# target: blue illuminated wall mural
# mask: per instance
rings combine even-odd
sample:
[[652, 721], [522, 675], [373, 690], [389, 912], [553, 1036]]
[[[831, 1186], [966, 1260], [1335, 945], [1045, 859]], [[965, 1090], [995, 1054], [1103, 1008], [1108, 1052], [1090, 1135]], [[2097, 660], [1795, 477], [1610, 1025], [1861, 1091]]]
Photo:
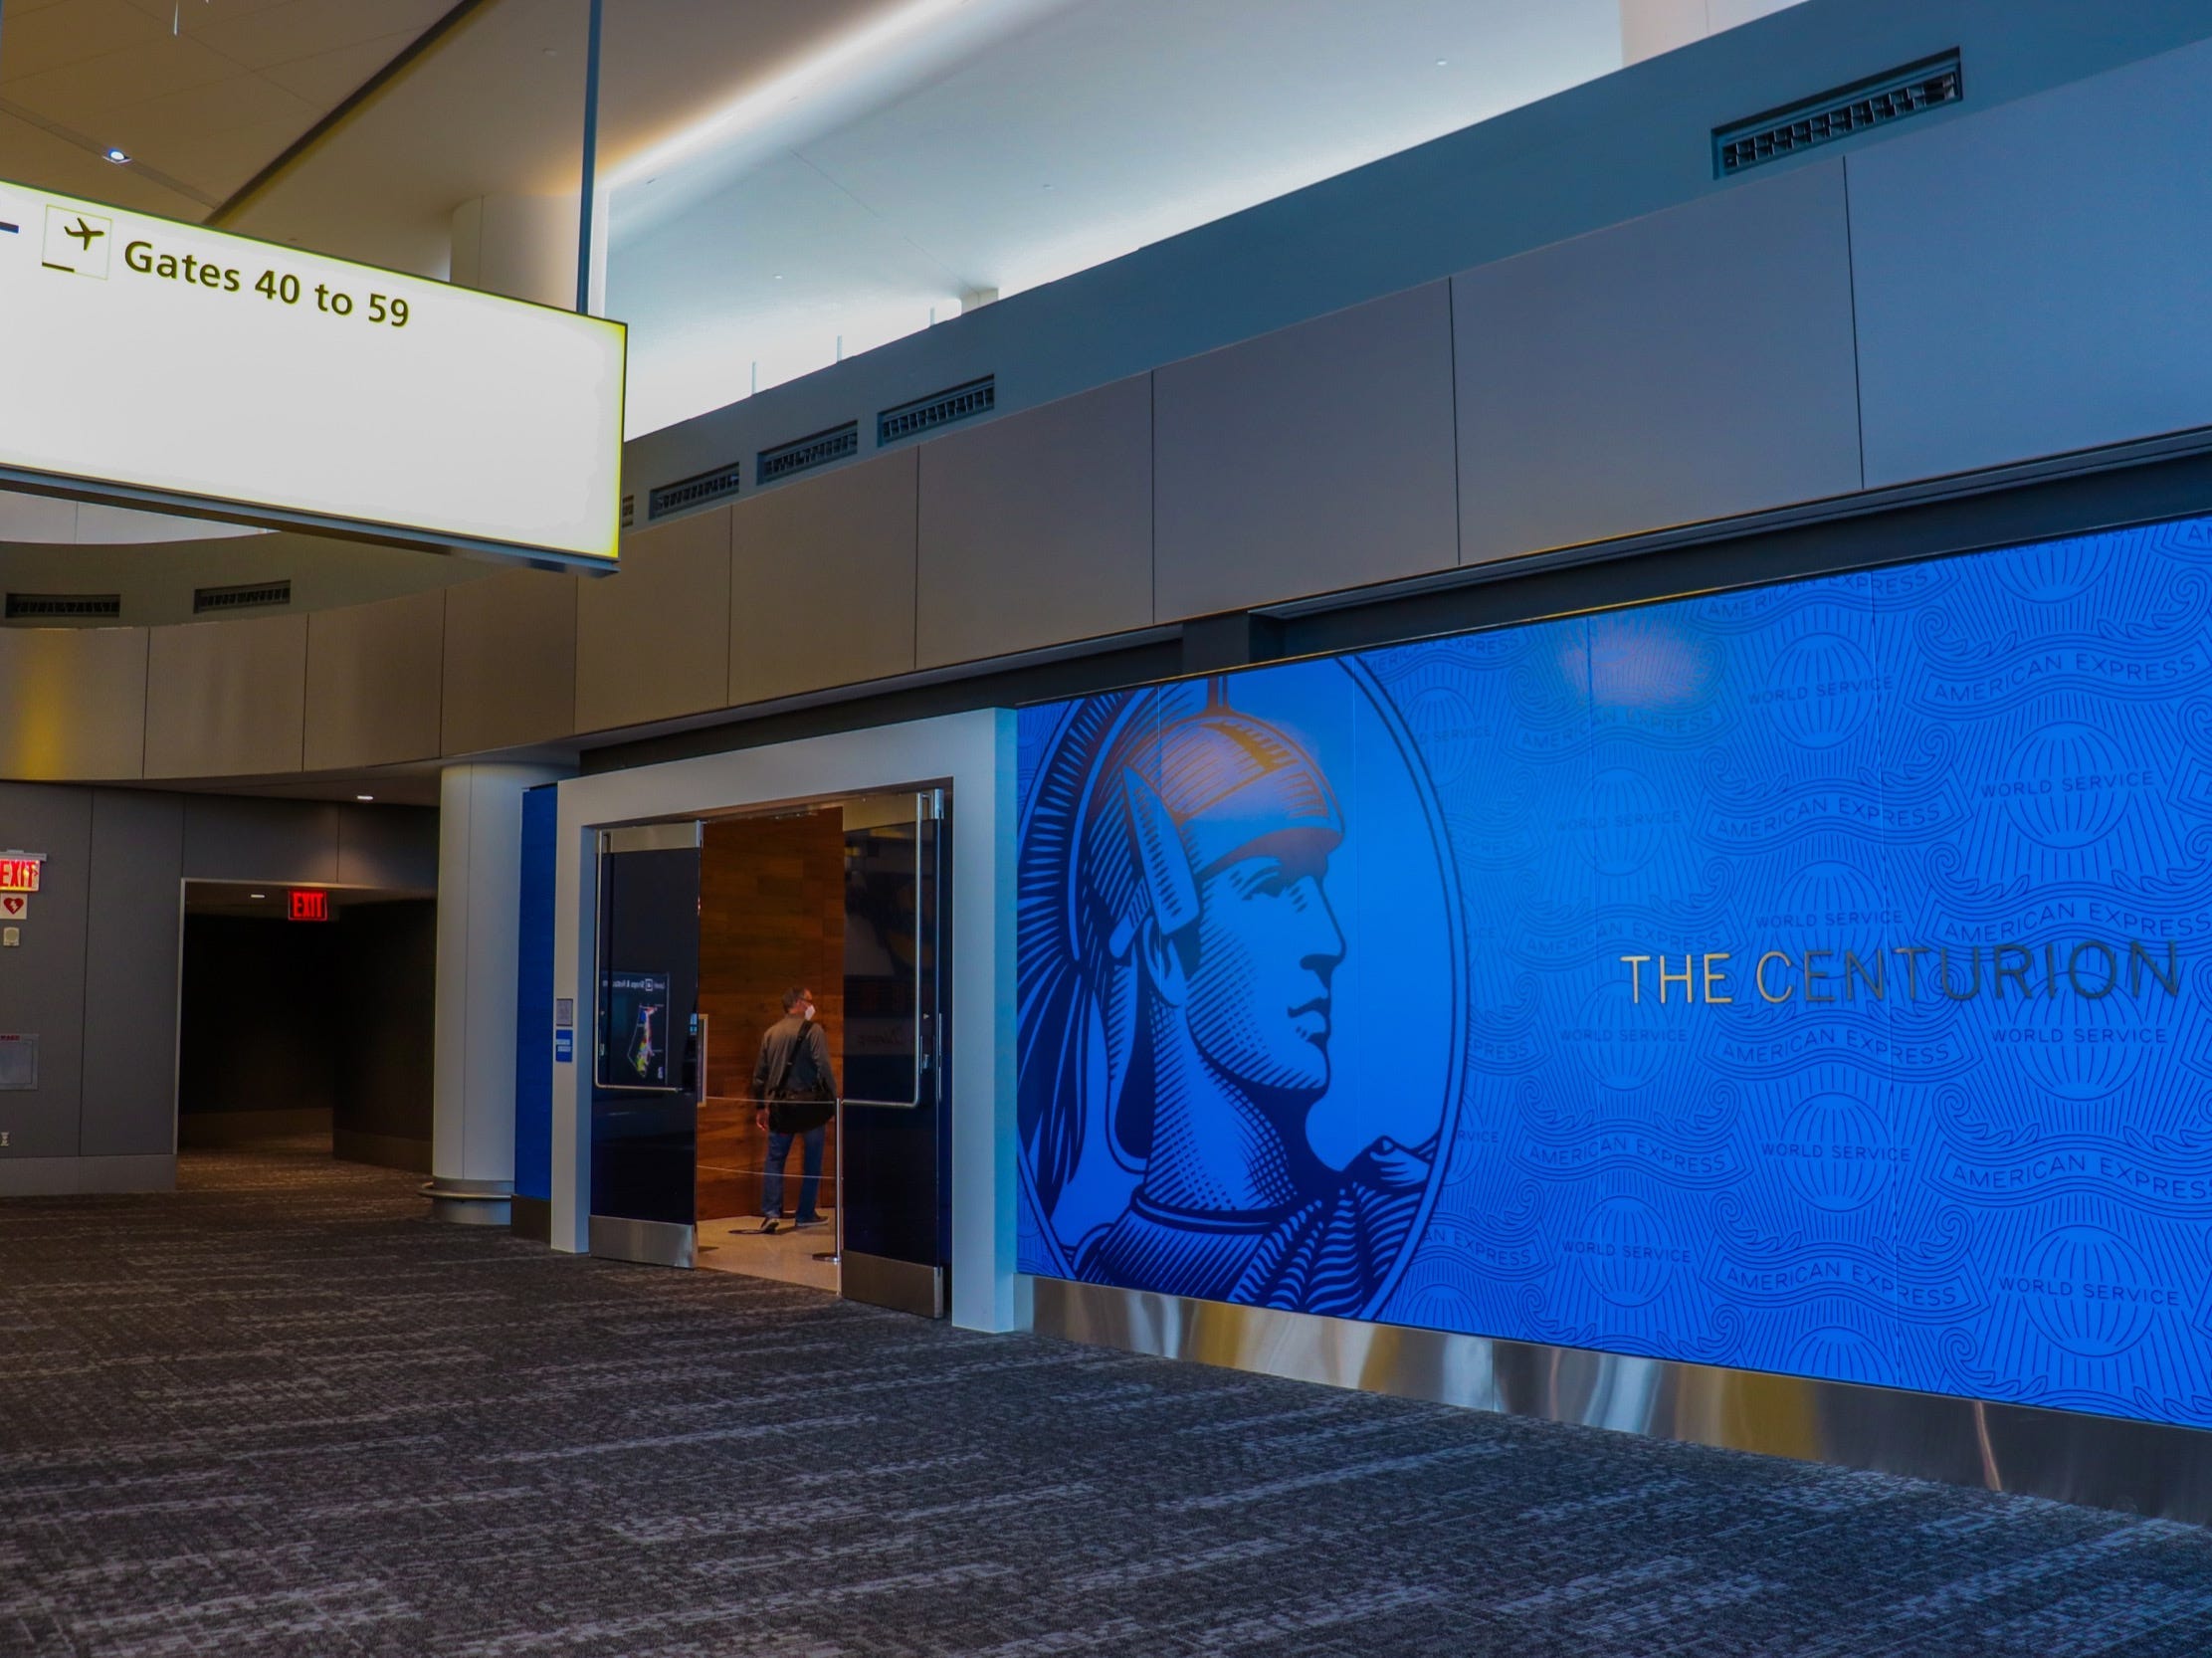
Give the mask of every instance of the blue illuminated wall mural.
[[2212, 1426], [2212, 519], [1605, 613], [1026, 710], [1020, 736], [1021, 1267], [1047, 1276], [1460, 1332]]

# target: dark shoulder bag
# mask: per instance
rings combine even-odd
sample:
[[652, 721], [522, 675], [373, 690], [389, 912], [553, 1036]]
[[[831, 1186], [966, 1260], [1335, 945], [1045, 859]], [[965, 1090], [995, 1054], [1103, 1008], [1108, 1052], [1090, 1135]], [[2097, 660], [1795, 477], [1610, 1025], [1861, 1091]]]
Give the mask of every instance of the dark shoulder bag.
[[825, 1125], [834, 1114], [834, 1103], [829, 1097], [828, 1079], [823, 1067], [816, 1065], [813, 1088], [805, 1095], [793, 1095], [787, 1092], [787, 1086], [800, 1057], [818, 1028], [812, 1021], [805, 1021], [801, 1026], [770, 1089], [769, 1124], [771, 1132], [782, 1134], [803, 1134]]

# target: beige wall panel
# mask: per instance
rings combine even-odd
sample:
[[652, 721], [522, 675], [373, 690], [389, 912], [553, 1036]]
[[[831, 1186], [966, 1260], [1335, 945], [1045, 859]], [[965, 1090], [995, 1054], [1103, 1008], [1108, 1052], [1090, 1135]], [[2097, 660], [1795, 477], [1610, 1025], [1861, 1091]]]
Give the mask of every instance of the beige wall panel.
[[578, 576], [520, 569], [445, 589], [446, 608], [442, 752], [464, 754], [556, 739], [570, 734], [575, 721]]
[[1859, 424], [1843, 164], [1832, 160], [1741, 183], [1683, 206], [1473, 270], [1454, 279], [1463, 560], [1471, 563], [1843, 495], [1860, 488]]
[[1150, 623], [1152, 590], [1151, 383], [1140, 375], [930, 442], [920, 447], [917, 666], [926, 668], [1145, 627]]
[[1177, 620], [1451, 567], [1457, 562], [1451, 324], [1448, 285], [1441, 281], [1159, 369], [1155, 377], [1156, 619]]
[[152, 628], [148, 655], [145, 775], [154, 779], [268, 774], [300, 770], [302, 756], [307, 616], [287, 615]]
[[444, 594], [436, 591], [316, 612], [309, 616], [303, 764], [309, 770], [378, 765], [434, 757], [439, 753], [442, 667], [444, 652]]
[[601, 730], [698, 713], [723, 706], [729, 659], [730, 511], [719, 509], [624, 536], [617, 575], [579, 580], [576, 637], [575, 730]]
[[735, 509], [731, 592], [731, 650], [728, 701], [743, 704], [908, 672], [914, 668], [917, 452], [909, 447], [815, 479], [771, 491]]
[[65, 629], [0, 628], [0, 778], [47, 781], [138, 778], [142, 774], [148, 633], [138, 628]]

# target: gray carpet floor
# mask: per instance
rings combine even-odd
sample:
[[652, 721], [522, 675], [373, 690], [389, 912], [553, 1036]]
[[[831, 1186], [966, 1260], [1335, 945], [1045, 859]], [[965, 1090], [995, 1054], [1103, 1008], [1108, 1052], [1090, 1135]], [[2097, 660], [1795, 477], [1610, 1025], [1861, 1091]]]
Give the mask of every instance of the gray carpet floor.
[[2203, 1655], [2212, 1652], [2212, 1537], [2186, 1527], [1361, 1395], [1023, 1338], [984, 1338], [763, 1282], [566, 1259], [496, 1233], [430, 1225], [406, 1177], [297, 1156], [192, 1159], [178, 1196], [0, 1202], [0, 1653], [134, 1658], [435, 1654], [442, 1658], [1070, 1654], [1622, 1655]]

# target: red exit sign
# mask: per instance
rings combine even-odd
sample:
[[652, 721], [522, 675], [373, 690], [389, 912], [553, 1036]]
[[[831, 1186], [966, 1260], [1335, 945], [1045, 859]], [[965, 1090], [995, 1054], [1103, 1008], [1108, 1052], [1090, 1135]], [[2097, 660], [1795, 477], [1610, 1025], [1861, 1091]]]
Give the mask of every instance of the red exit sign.
[[294, 922], [327, 922], [331, 919], [327, 892], [316, 890], [294, 890], [289, 893], [288, 919]]
[[0, 856], [0, 892], [23, 893], [37, 893], [40, 889], [43, 855], [6, 854]]

